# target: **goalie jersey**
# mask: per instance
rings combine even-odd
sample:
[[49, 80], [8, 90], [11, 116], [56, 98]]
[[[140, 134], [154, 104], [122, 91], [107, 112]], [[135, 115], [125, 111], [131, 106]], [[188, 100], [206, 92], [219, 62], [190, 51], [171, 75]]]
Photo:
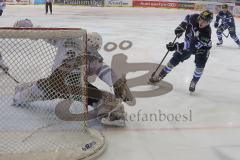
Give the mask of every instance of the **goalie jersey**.
[[[84, 53], [85, 49], [81, 40], [77, 39], [65, 39], [61, 40], [48, 40], [47, 42], [53, 45], [57, 48], [57, 52], [52, 69], [53, 72], [68, 60], [78, 61], [78, 66], [77, 66], [72, 70], [71, 71], [72, 74], [79, 74], [79, 76], [81, 71], [80, 69], [83, 64]], [[87, 61], [87, 76], [97, 75], [100, 79], [106, 83], [111, 87], [112, 87], [115, 82], [119, 79], [115, 72], [107, 65], [103, 62], [103, 58], [96, 49], [92, 48], [88, 48], [87, 51], [86, 57], [85, 57]]]

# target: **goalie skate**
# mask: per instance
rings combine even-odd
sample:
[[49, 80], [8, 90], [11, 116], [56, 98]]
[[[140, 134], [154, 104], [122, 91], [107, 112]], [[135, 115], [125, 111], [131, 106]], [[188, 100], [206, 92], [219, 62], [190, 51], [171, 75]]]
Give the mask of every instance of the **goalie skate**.
[[101, 123], [108, 126], [124, 127], [126, 126], [125, 120], [120, 119], [118, 120], [113, 120], [115, 121], [110, 120], [107, 118], [102, 118]]
[[98, 112], [98, 119], [100, 119], [101, 123], [105, 125], [109, 125], [113, 126], [124, 127], [125, 125], [125, 115], [124, 106], [122, 103], [121, 99], [119, 99], [115, 98], [115, 96], [109, 93], [105, 92], [103, 92], [103, 98], [99, 103], [97, 106]]
[[125, 117], [124, 106], [121, 104], [117, 104], [117, 106], [111, 111], [107, 114], [107, 116], [102, 118], [101, 121], [102, 124], [111, 126], [124, 127], [126, 126], [125, 121]]

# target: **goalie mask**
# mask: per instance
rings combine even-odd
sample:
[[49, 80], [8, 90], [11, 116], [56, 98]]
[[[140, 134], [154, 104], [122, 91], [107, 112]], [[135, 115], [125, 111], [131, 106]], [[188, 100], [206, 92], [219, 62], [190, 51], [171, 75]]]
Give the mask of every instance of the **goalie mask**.
[[93, 48], [97, 50], [100, 50], [102, 45], [102, 39], [101, 35], [96, 32], [90, 32], [88, 33], [87, 34], [87, 47], [89, 48]]
[[25, 20], [19, 20], [14, 23], [13, 27], [20, 28], [29, 28], [33, 27], [33, 25], [32, 21], [28, 19], [23, 19]]

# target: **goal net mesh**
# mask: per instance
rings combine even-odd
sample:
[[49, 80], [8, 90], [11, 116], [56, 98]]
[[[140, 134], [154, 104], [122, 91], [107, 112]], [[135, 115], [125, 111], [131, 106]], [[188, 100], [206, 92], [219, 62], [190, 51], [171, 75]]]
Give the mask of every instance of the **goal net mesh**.
[[8, 69], [1, 67], [0, 72], [0, 160], [69, 160], [90, 159], [95, 157], [101, 153], [105, 147], [105, 140], [101, 133], [93, 129], [87, 128], [87, 101], [86, 78], [86, 71], [87, 67], [85, 53], [86, 55], [86, 30], [82, 29], [60, 28], [0, 28], [0, 66], [5, 65]]

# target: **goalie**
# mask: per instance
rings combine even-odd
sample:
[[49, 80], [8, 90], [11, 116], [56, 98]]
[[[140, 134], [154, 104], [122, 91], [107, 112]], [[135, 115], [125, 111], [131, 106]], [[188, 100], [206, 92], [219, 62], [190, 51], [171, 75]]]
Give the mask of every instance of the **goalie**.
[[[50, 100], [60, 98], [69, 99], [69, 98], [77, 101], [81, 101], [81, 94], [85, 88], [81, 88], [81, 82], [83, 78], [80, 74], [84, 66], [83, 55], [82, 53], [79, 39], [59, 39], [57, 40], [47, 40], [46, 42], [51, 44], [57, 47], [57, 53], [55, 58], [51, 75], [46, 78], [41, 79], [29, 85], [24, 84], [20, 86], [16, 87], [13, 102], [14, 105], [23, 105], [30, 102], [42, 100]], [[87, 76], [96, 75], [111, 87], [113, 87], [115, 95], [105, 91], [100, 90], [88, 82], [86, 83], [88, 94], [87, 100], [89, 105], [98, 110], [98, 117], [100, 117], [102, 123], [106, 125], [125, 126], [125, 116], [124, 107], [121, 101], [132, 101], [133, 97], [126, 83], [125, 78], [119, 78], [111, 68], [103, 62], [103, 58], [98, 52], [102, 44], [102, 38], [97, 32], [87, 33]], [[29, 19], [19, 21], [14, 24], [14, 27], [32, 27], [33, 25]]]

